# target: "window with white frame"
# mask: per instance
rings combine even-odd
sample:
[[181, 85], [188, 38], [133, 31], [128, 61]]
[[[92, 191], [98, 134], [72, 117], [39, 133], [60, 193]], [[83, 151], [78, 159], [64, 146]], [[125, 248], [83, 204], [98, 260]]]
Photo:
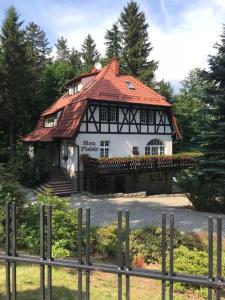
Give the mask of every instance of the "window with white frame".
[[54, 125], [55, 117], [50, 117], [46, 119], [45, 118], [44, 126], [48, 128], [49, 127], [53, 127]]
[[128, 81], [126, 81], [126, 83], [128, 87], [128, 89], [134, 90], [135, 88], [135, 87], [132, 82]]
[[147, 111], [145, 110], [140, 110], [140, 123], [145, 124], [147, 123]]
[[110, 122], [115, 123], [117, 119], [117, 114], [116, 107], [111, 107], [110, 110]]
[[101, 141], [100, 144], [100, 157], [109, 157], [109, 141]]
[[102, 106], [100, 109], [100, 121], [103, 122], [107, 122], [108, 118], [107, 107], [106, 106]]
[[163, 142], [158, 139], [153, 139], [149, 142], [148, 143], [145, 148], [145, 155], [164, 155], [165, 153], [165, 147], [163, 143]]
[[46, 118], [44, 122], [44, 127], [48, 127], [47, 128], [56, 126], [59, 119], [62, 113], [62, 111], [58, 111], [60, 112], [56, 112], [58, 113]]

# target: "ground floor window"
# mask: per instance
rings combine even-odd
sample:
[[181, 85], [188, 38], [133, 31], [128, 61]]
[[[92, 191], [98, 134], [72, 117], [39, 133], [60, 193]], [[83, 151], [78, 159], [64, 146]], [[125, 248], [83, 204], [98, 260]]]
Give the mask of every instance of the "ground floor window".
[[138, 146], [134, 146], [133, 149], [132, 153], [133, 151], [133, 155], [139, 155], [139, 147]]
[[100, 144], [100, 157], [109, 157], [109, 141], [101, 141]]
[[145, 155], [164, 155], [165, 153], [165, 147], [161, 140], [155, 139], [153, 139], [149, 142], [148, 143], [145, 148]]
[[162, 181], [163, 179], [163, 173], [161, 172], [153, 172], [155, 173], [150, 173], [149, 176], [149, 181]]

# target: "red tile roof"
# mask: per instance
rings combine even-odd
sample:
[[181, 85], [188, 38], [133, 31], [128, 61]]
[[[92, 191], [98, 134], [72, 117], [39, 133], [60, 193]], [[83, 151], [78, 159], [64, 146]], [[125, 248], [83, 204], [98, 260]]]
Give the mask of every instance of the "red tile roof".
[[[83, 75], [76, 77], [66, 83], [66, 86], [88, 76], [92, 76], [92, 78], [82, 89], [82, 90], [74, 95], [70, 96], [66, 93], [43, 112], [40, 119], [53, 114], [63, 109], [63, 113], [58, 122], [56, 127], [51, 130], [48, 128], [43, 128], [43, 121], [38, 123], [35, 130], [31, 134], [24, 138], [24, 141], [49, 141], [55, 138], [72, 138], [78, 129], [84, 114], [88, 100], [116, 101], [126, 103], [130, 103], [150, 105], [168, 107], [172, 106], [165, 98], [132, 76], [128, 75], [119, 75], [119, 63], [115, 58], [109, 64], [100, 70], [92, 69], [92, 72], [83, 74]], [[134, 89], [129, 89], [128, 86], [128, 81], [133, 85]], [[177, 123], [173, 121], [174, 131]]]

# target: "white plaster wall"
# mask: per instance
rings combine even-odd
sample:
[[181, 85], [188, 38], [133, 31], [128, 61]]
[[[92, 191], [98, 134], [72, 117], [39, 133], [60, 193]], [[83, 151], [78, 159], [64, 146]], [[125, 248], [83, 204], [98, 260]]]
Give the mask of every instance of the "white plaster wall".
[[[138, 146], [140, 155], [145, 155], [145, 147], [148, 142], [152, 139], [159, 139], [164, 143], [165, 147], [165, 154], [168, 155], [172, 154], [172, 139], [170, 135], [148, 135], [116, 134], [85, 134], [79, 133], [75, 140], [75, 143], [80, 146], [80, 155], [87, 154], [92, 157], [96, 158], [100, 158], [100, 141], [106, 141], [106, 140], [110, 141], [109, 152], [109, 157], [120, 157], [133, 156], [132, 151], [134, 146]], [[82, 163], [81, 168], [82, 170]]]

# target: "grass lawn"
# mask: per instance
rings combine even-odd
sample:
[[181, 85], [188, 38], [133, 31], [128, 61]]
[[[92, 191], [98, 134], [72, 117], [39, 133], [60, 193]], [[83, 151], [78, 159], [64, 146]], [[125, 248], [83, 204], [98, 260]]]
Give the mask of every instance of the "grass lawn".
[[[17, 282], [18, 300], [39, 300], [39, 267], [32, 265], [17, 265], [17, 276], [18, 280]], [[68, 300], [77, 299], [77, 275], [75, 271], [71, 270], [59, 269], [53, 268], [53, 300]], [[96, 272], [98, 273], [92, 273], [91, 278], [91, 300], [117, 300], [117, 276], [103, 273]], [[131, 300], [161, 300], [161, 286], [160, 282], [148, 279], [132, 278], [131, 281]], [[5, 299], [5, 281], [1, 279], [5, 278], [5, 267], [1, 263], [0, 268], [0, 299]], [[201, 299], [192, 295], [180, 295], [176, 294], [175, 298], [176, 300]], [[83, 276], [83, 280], [84, 292], [85, 290], [85, 276]]]

